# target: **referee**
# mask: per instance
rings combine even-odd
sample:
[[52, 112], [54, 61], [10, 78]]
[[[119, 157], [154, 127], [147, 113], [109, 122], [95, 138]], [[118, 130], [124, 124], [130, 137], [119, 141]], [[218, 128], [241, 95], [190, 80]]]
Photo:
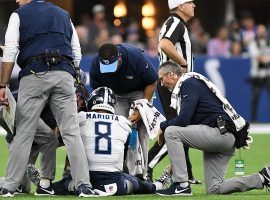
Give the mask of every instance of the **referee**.
[[[179, 64], [182, 68], [182, 72], [189, 72], [193, 71], [193, 58], [191, 41], [189, 36], [189, 32], [186, 24], [194, 15], [194, 11], [195, 5], [193, 0], [168, 0], [168, 4], [170, 11], [170, 15], [163, 25], [160, 32], [159, 39], [159, 45], [158, 50], [160, 65], [165, 62], [170, 60], [175, 62]], [[157, 88], [161, 103], [167, 120], [174, 119], [177, 115], [177, 111], [170, 107], [171, 91], [169, 91], [164, 87], [161, 86], [159, 81]], [[167, 155], [167, 152], [164, 146], [165, 143], [161, 146], [156, 142], [149, 152], [148, 169], [148, 174], [151, 181], [152, 179], [152, 172], [155, 165]], [[192, 172], [192, 167], [189, 159], [188, 152], [188, 148], [186, 145], [185, 149], [186, 159], [188, 171], [189, 179], [191, 183], [202, 183], [194, 178]]]

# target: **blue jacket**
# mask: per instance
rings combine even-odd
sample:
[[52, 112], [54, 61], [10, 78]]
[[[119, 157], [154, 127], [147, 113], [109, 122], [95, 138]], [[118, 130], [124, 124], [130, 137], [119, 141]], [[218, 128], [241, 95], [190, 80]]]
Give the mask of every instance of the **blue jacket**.
[[91, 64], [90, 69], [90, 86], [94, 89], [101, 86], [106, 86], [110, 88], [117, 93], [122, 93], [136, 91], [144, 91], [145, 87], [153, 83], [158, 80], [158, 75], [152, 64], [146, 56], [143, 50], [131, 45], [125, 44], [118, 44], [117, 46], [118, 50], [121, 54], [122, 58], [122, 63], [120, 68], [114, 73], [101, 73], [100, 70], [99, 59], [98, 55], [95, 56]]
[[[30, 75], [30, 69], [36, 72], [42, 72], [47, 71], [48, 67], [43, 61], [36, 61], [32, 63], [26, 67], [26, 64], [29, 59], [39, 55], [43, 54], [47, 51], [58, 51], [62, 55], [68, 57], [72, 59], [72, 52], [71, 41], [73, 32], [69, 15], [66, 11], [50, 3], [46, 2], [42, 0], [31, 0], [33, 1], [22, 6], [15, 11], [19, 15], [20, 21], [20, 25], [19, 29], [20, 35], [20, 42], [19, 40], [20, 51], [17, 60], [18, 65], [22, 68], [20, 76]], [[62, 70], [67, 71], [74, 75], [74, 71], [69, 62], [65, 61], [60, 61], [62, 63], [51, 66], [51, 70]]]
[[181, 99], [181, 109], [179, 114], [178, 112], [178, 116], [171, 120], [165, 121], [160, 124], [160, 129], [165, 130], [169, 126], [179, 126], [184, 127], [190, 125], [197, 125], [201, 124], [210, 126], [211, 127], [217, 127], [217, 123], [216, 123], [218, 115], [221, 114], [222, 118], [227, 121], [233, 123], [231, 119], [223, 109], [221, 101], [217, 98], [215, 94], [211, 91], [205, 83], [197, 79], [193, 78], [187, 78], [182, 84], [180, 89]]

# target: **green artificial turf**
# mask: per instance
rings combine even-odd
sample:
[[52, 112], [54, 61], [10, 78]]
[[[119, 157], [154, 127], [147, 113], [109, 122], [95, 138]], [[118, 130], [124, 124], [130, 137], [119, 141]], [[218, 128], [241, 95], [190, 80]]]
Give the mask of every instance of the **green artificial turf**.
[[[256, 134], [256, 135], [253, 134], [254, 141], [252, 145], [250, 150], [241, 150], [241, 153], [237, 150], [229, 165], [227, 173], [226, 178], [234, 177], [235, 164], [235, 160], [240, 158], [244, 160], [245, 163], [244, 168], [245, 175], [252, 173], [258, 172], [262, 168], [268, 163], [270, 163], [270, 144], [270, 135], [265, 134], [263, 135]], [[205, 194], [205, 188], [204, 184], [200, 185], [196, 185], [192, 186], [193, 196], [189, 197], [162, 197], [154, 194], [152, 195], [133, 195], [118, 197], [101, 197], [98, 199], [104, 199], [109, 200], [114, 199], [118, 199], [122, 200], [127, 199], [153, 200], [160, 199], [166, 200], [167, 199], [181, 199], [179, 198], [188, 199], [198, 200], [204, 199], [213, 200], [217, 199], [244, 200], [270, 199], [270, 193], [267, 193], [265, 189], [263, 190], [254, 190], [244, 193], [238, 193], [227, 195], [212, 195], [210, 196]], [[202, 152], [192, 149], [190, 151], [190, 158], [193, 166], [193, 170], [194, 176], [204, 182], [203, 169]], [[4, 136], [0, 136], [0, 176], [5, 176], [5, 169], [8, 156], [8, 148], [4, 138]], [[57, 150], [57, 163], [56, 180], [60, 179], [62, 174], [62, 170], [64, 165], [65, 153], [65, 149], [62, 147]], [[161, 174], [168, 163], [168, 156], [162, 162], [158, 164], [154, 170], [154, 178], [157, 178]], [[33, 194], [28, 195], [24, 195], [16, 196], [12, 199], [36, 199], [41, 197], [35, 197]], [[75, 198], [79, 198], [74, 196], [63, 196], [61, 197], [42, 197], [42, 199], [58, 199]], [[34, 186], [32, 188], [32, 193], [36, 190]]]

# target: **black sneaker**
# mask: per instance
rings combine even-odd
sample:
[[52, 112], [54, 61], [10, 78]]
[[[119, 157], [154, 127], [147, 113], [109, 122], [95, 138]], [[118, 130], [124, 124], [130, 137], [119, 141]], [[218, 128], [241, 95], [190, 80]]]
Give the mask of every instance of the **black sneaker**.
[[157, 190], [156, 193], [157, 194], [161, 196], [189, 196], [193, 195], [191, 191], [190, 185], [189, 185], [186, 187], [182, 187], [181, 188], [180, 183], [173, 183], [169, 188], [161, 190]]
[[19, 194], [29, 194], [29, 192], [24, 189], [22, 185], [23, 184], [20, 184], [14, 193], [14, 194], [18, 195], [17, 194], [21, 195]]
[[265, 166], [261, 171], [258, 172], [264, 177], [264, 180], [263, 185], [267, 187], [270, 187], [270, 165]]
[[93, 197], [97, 196], [95, 197], [99, 196], [98, 193], [96, 193], [91, 187], [84, 185], [86, 184], [81, 184], [78, 189], [79, 195], [79, 197]]
[[191, 184], [202, 184], [202, 181], [199, 180], [195, 178], [192, 178], [187, 181]]
[[55, 192], [52, 186], [52, 184], [49, 184], [51, 185], [47, 188], [44, 188], [42, 187], [38, 184], [35, 194], [35, 196], [48, 196], [55, 195]]
[[14, 192], [12, 192], [4, 188], [3, 189], [2, 187], [1, 192], [2, 197], [14, 197]]

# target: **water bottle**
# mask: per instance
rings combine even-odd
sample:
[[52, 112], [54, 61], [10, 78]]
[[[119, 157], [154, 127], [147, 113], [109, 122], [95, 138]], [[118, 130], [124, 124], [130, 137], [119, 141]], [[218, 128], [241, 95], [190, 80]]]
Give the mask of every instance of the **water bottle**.
[[240, 159], [236, 159], [238, 160], [235, 160], [235, 175], [244, 175], [244, 160]]

